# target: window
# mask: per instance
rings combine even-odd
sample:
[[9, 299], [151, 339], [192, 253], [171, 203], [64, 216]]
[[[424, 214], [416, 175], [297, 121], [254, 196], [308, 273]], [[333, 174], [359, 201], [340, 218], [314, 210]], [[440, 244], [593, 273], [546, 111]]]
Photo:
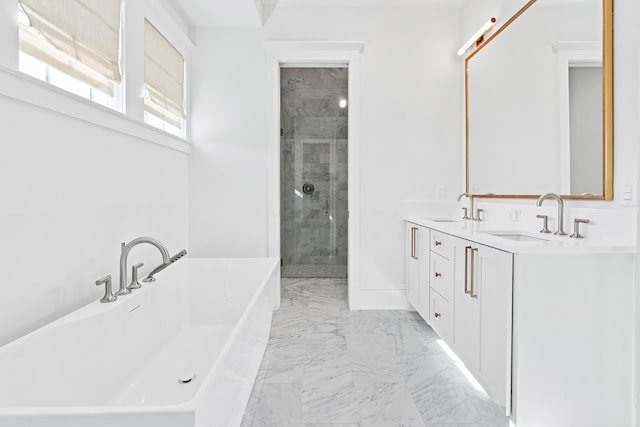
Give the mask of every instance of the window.
[[185, 62], [183, 57], [175, 47], [151, 24], [145, 20], [144, 39], [144, 47], [145, 51], [144, 60], [145, 97], [144, 102], [145, 122], [175, 135], [184, 137], [186, 116], [184, 106], [184, 90]]
[[114, 109], [121, 110], [120, 93], [121, 76], [119, 63], [120, 45], [121, 0], [20, 0], [19, 5], [19, 67], [20, 71], [73, 93]]
[[[10, 10], [0, 14], [0, 25], [15, 28], [19, 43], [13, 43], [0, 50], [0, 63], [46, 83], [49, 87], [30, 81], [32, 87], [23, 99], [57, 110], [56, 98], [69, 95], [69, 99], [63, 101], [68, 107], [67, 114], [83, 114], [87, 106], [87, 119], [100, 125], [113, 122], [113, 115], [106, 111], [104, 115], [91, 106], [73, 99], [76, 95], [121, 113], [139, 123], [139, 131], [149, 136], [155, 132], [143, 123], [186, 140], [188, 133], [188, 83], [186, 79], [193, 43], [189, 36], [186, 24], [176, 16], [170, 5], [163, 2], [112, 0], [18, 0], [13, 6], [18, 15], [12, 15]], [[20, 98], [22, 92], [11, 91]], [[32, 80], [24, 77], [23, 82]], [[54, 86], [64, 91], [54, 90]]]

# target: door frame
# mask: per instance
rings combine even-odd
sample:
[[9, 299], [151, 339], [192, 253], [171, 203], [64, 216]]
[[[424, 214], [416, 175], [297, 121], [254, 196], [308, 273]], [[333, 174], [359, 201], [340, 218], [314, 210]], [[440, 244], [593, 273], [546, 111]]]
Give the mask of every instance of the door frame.
[[268, 188], [268, 257], [281, 258], [280, 237], [280, 208], [281, 204], [280, 189], [280, 68], [284, 63], [288, 66], [297, 65], [303, 67], [311, 64], [324, 67], [339, 66], [347, 66], [348, 70], [348, 216], [348, 302], [350, 309], [353, 304], [355, 284], [359, 283], [359, 227], [360, 217], [359, 213], [360, 139], [360, 57], [364, 50], [364, 42], [313, 42], [291, 41], [267, 41], [264, 46], [268, 53], [268, 94], [271, 98], [271, 112], [268, 119], [269, 138], [268, 155], [269, 159], [267, 184]]

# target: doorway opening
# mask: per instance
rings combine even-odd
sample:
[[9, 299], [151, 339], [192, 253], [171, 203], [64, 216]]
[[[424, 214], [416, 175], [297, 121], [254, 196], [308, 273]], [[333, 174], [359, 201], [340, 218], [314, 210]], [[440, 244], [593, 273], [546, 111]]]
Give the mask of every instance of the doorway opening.
[[345, 66], [320, 67], [316, 66], [280, 66], [280, 250], [282, 262], [281, 277], [346, 278], [348, 269], [348, 192], [349, 188], [348, 177], [348, 93], [349, 68]]

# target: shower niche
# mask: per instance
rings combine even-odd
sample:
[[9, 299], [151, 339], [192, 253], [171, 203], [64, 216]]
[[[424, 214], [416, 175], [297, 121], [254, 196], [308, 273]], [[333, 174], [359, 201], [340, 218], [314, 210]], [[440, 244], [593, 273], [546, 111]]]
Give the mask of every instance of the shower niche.
[[280, 71], [281, 103], [281, 136], [280, 140], [281, 170], [281, 252], [283, 277], [318, 277], [347, 278], [348, 184], [348, 98], [348, 68], [299, 68], [283, 67]]

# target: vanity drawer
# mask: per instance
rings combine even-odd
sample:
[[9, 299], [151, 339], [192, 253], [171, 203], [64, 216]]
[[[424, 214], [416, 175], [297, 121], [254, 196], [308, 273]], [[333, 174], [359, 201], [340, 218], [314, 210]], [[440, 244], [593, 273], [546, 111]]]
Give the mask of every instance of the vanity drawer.
[[442, 256], [447, 259], [452, 259], [454, 246], [454, 238], [451, 236], [437, 231], [431, 230], [430, 246], [430, 250]]
[[447, 259], [436, 253], [432, 252], [430, 258], [431, 258], [430, 281], [430, 287], [435, 290], [446, 300], [450, 302], [453, 302], [454, 282], [454, 271], [453, 260]]
[[430, 290], [430, 324], [436, 333], [448, 343], [452, 343], [453, 331], [453, 313], [452, 304], [444, 299], [439, 293], [432, 289]]

